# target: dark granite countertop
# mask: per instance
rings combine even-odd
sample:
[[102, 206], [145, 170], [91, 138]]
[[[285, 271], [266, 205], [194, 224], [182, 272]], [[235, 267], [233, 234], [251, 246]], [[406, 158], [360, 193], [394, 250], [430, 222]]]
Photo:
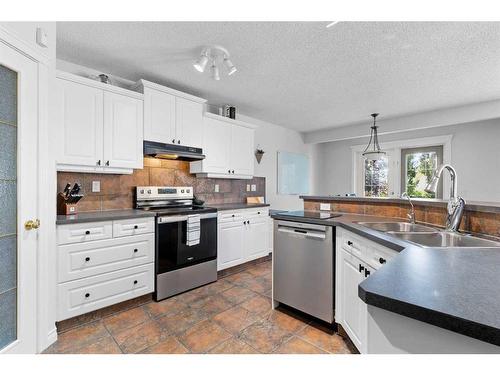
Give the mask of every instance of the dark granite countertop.
[[223, 204], [206, 204], [207, 208], [208, 207], [216, 208], [219, 211], [229, 210], [244, 209], [251, 208], [266, 207], [270, 206], [270, 204], [262, 203], [251, 204], [245, 203], [225, 203]]
[[85, 212], [79, 213], [75, 215], [57, 215], [56, 224], [59, 225], [90, 222], [103, 221], [113, 220], [130, 219], [144, 217], [154, 217], [156, 213], [138, 209], [124, 209], [122, 210], [113, 210], [101, 211]]
[[[359, 297], [368, 304], [496, 345], [500, 344], [500, 249], [482, 248], [423, 248], [355, 223], [357, 221], [390, 221], [391, 219], [372, 216], [352, 214], [344, 214], [340, 217], [324, 220], [294, 218], [294, 221], [343, 227], [358, 234], [401, 253], [370, 276], [359, 285]], [[286, 219], [278, 213], [271, 216], [276, 219]]]
[[[346, 196], [300, 196], [300, 198], [306, 201], [339, 202], [379, 203], [409, 204], [408, 203], [407, 199], [388, 197], [368, 197]], [[466, 200], [466, 211], [473, 211], [495, 213], [500, 213], [500, 202], [493, 202], [471, 201]], [[437, 199], [411, 198], [414, 205], [437, 207], [446, 207], [449, 200]]]

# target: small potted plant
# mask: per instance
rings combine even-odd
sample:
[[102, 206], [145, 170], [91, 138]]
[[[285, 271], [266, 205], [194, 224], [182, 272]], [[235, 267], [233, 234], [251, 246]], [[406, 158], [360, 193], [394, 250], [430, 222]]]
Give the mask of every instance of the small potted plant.
[[258, 163], [260, 164], [262, 158], [265, 152], [263, 149], [257, 148], [256, 152], [255, 150], [255, 155]]

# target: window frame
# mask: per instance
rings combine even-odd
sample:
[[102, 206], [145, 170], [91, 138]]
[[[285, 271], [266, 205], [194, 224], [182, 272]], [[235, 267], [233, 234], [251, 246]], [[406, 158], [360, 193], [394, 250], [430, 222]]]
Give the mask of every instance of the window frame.
[[[401, 166], [400, 170], [401, 174], [401, 192], [406, 191], [406, 179], [407, 175], [406, 160], [405, 160], [407, 155], [416, 153], [435, 152], [437, 155], [437, 165], [442, 164], [443, 160], [444, 147], [441, 145], [436, 145], [432, 146], [428, 146], [407, 148], [401, 148]], [[439, 180], [438, 188], [436, 194], [436, 199], [442, 199], [443, 195], [443, 179]]]
[[[380, 143], [381, 149], [387, 153], [389, 170], [389, 198], [395, 198], [400, 197], [402, 192], [401, 171], [401, 149], [439, 146], [443, 146], [443, 163], [447, 164], [451, 163], [451, 148], [453, 135], [442, 135], [442, 136], [407, 139], [385, 142]], [[364, 160], [362, 153], [366, 147], [366, 143], [351, 146], [352, 167], [351, 184], [351, 192], [355, 192], [357, 196], [364, 197]], [[443, 179], [443, 199], [449, 199], [450, 182], [450, 178]]]

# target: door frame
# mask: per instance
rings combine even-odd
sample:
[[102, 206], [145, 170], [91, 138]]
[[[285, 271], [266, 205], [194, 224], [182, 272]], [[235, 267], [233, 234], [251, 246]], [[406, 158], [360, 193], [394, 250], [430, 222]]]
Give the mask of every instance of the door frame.
[[[55, 324], [56, 311], [54, 302], [56, 298], [55, 288], [56, 284], [55, 273], [56, 258], [55, 253], [55, 243], [56, 193], [57, 189], [56, 182], [55, 156], [48, 143], [52, 137], [52, 132], [49, 127], [49, 97], [50, 85], [55, 82], [55, 62], [47, 55], [42, 53], [4, 26], [0, 26], [0, 42], [6, 46], [34, 61], [38, 66], [38, 141], [38, 215], [41, 225], [37, 232], [38, 243], [36, 264], [37, 272], [36, 280], [37, 284], [36, 297], [36, 352], [41, 352], [58, 339]], [[0, 353], [8, 350], [12, 344], [4, 348]]]

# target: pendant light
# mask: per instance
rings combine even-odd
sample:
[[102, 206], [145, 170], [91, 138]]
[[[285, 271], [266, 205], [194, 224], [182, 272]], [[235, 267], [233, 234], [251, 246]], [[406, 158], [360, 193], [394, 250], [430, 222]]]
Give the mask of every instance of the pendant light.
[[371, 128], [370, 139], [368, 144], [362, 154], [366, 159], [371, 160], [379, 160], [386, 155], [386, 152], [382, 151], [379, 144], [378, 140], [378, 136], [376, 122], [376, 117], [380, 114], [376, 113], [370, 114], [373, 118], [373, 125]]

